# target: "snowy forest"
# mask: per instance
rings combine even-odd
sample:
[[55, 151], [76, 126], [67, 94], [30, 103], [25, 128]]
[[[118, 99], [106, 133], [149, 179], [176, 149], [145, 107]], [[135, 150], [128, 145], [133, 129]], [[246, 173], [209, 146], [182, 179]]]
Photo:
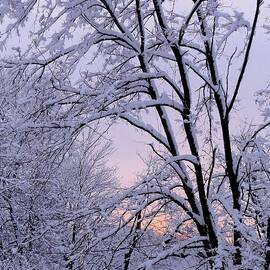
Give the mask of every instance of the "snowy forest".
[[[7, 270], [205, 270], [270, 270], [270, 0], [0, 0], [0, 269]], [[114, 154], [121, 148], [111, 137], [120, 125], [122, 131], [129, 130], [141, 141], [144, 149], [139, 155], [143, 164], [134, 162], [125, 183], [121, 183], [119, 171], [128, 155], [136, 155], [136, 145], [125, 146], [128, 154], [122, 156], [118, 167], [113, 165]]]

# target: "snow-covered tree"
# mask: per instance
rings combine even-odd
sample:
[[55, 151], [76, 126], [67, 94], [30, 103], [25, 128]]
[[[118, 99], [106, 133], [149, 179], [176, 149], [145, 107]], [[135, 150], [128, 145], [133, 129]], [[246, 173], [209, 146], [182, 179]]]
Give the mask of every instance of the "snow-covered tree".
[[[231, 129], [234, 110], [245, 76], [261, 10], [267, 6], [260, 0], [252, 1], [252, 18], [235, 8], [230, 0], [196, 0], [183, 3], [167, 0], [134, 0], [30, 1], [3, 1], [0, 6], [1, 18], [6, 26], [1, 38], [2, 44], [7, 45], [14, 32], [26, 31], [30, 41], [27, 46], [14, 48], [15, 56], [3, 58], [0, 65], [5, 77], [3, 89], [25, 105], [30, 100], [36, 99], [33, 106], [42, 102], [42, 106], [31, 108], [31, 117], [15, 118], [15, 131], [20, 128], [48, 131], [58, 129], [61, 135], [52, 132], [54, 143], [65, 147], [88, 126], [104, 119], [124, 121], [146, 133], [150, 139], [149, 146], [154, 155], [149, 161], [148, 170], [135, 185], [124, 193], [107, 202], [106, 207], [113, 217], [115, 212], [120, 212], [118, 226], [112, 225], [112, 230], [99, 239], [111, 239], [110, 256], [101, 269], [151, 269], [151, 267], [173, 269], [182, 265], [187, 268], [242, 269], [248, 265], [255, 269], [268, 268], [270, 235], [268, 201], [269, 154], [267, 136], [263, 140], [260, 134], [268, 127], [267, 123], [240, 138], [232, 135]], [[165, 229], [157, 239], [149, 240], [154, 224], [157, 219], [165, 220]], [[28, 31], [33, 23], [36, 28]]]
[[41, 121], [50, 121], [58, 117], [59, 110], [50, 108], [47, 102], [52, 98], [56, 98], [56, 94], [52, 91], [47, 91], [40, 85], [32, 85], [28, 92], [21, 89], [14, 83], [13, 92], [6, 84], [9, 78], [3, 71], [1, 78], [1, 115], [0, 132], [2, 140], [0, 150], [0, 269], [74, 269], [82, 267], [85, 261], [95, 263], [95, 269], [103, 263], [103, 255], [100, 248], [98, 235], [110, 229], [112, 221], [101, 206], [115, 193], [115, 171], [106, 164], [112, 148], [108, 142], [104, 142], [102, 129], [96, 125], [85, 127], [81, 133], [76, 135], [76, 130], [66, 127], [39, 127], [37, 123]]

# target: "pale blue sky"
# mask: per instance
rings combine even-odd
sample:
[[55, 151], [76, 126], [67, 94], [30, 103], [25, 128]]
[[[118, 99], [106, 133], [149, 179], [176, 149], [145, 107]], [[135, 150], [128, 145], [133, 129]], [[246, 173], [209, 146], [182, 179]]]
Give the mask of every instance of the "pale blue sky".
[[[260, 26], [265, 23], [265, 19], [270, 8], [266, 8], [260, 18], [258, 32], [257, 30], [249, 63], [239, 95], [240, 102], [238, 112], [235, 113], [235, 118], [232, 122], [232, 133], [239, 134], [245, 122], [256, 124], [261, 123], [263, 119], [260, 116], [257, 105], [255, 103], [255, 92], [266, 87], [268, 81], [270, 83], [270, 34], [266, 35], [265, 31]], [[136, 173], [140, 173], [144, 167], [144, 164], [139, 155], [145, 156], [150, 148], [146, 146], [151, 140], [126, 124], [121, 124], [114, 126], [114, 127], [111, 133], [115, 149], [111, 160], [111, 164], [118, 166], [120, 179], [122, 184], [127, 185], [136, 180]], [[241, 0], [236, 2], [239, 7], [239, 11], [242, 10], [249, 16], [253, 16], [254, 0]], [[265, 6], [269, 1], [265, 1]], [[236, 43], [240, 41], [235, 40]]]

